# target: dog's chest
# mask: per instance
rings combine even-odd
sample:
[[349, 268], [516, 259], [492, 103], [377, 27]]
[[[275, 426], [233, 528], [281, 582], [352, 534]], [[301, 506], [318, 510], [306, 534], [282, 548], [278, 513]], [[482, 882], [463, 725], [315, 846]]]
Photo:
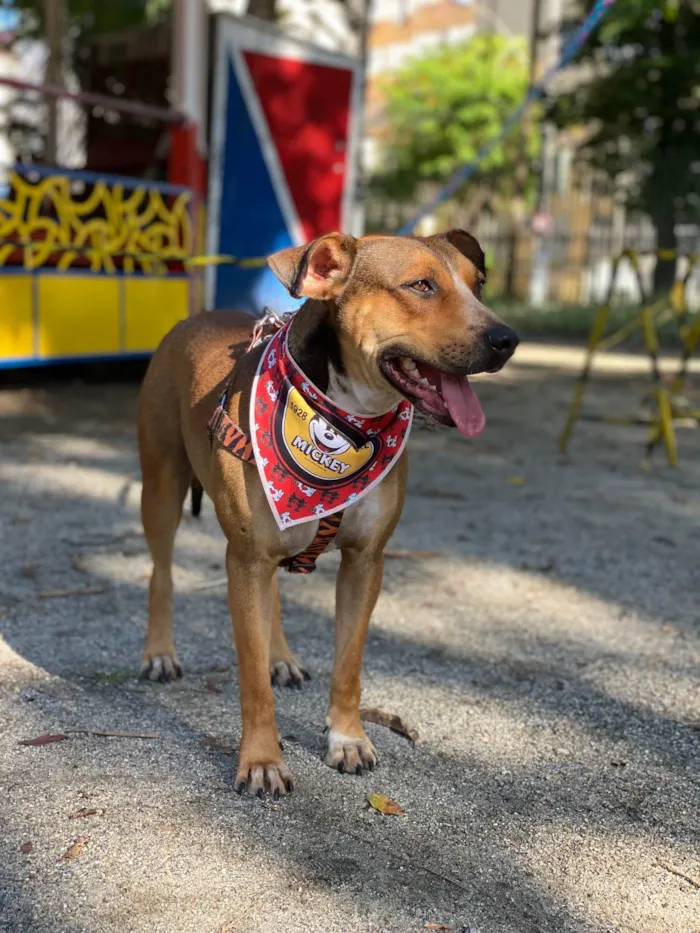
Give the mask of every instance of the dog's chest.
[[[371, 535], [381, 515], [380, 485], [369, 492], [357, 502], [345, 509], [339, 531], [326, 550], [330, 551], [340, 548], [356, 545]], [[280, 540], [286, 556], [290, 557], [300, 553], [310, 546], [318, 532], [319, 522], [311, 521], [280, 531]]]

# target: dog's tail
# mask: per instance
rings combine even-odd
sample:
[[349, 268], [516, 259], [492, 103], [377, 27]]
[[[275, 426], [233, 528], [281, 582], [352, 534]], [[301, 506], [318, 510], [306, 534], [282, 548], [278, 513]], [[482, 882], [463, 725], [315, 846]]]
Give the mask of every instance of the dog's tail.
[[203, 488], [198, 479], [194, 477], [191, 483], [191, 513], [193, 517], [199, 517], [200, 515], [203, 495]]

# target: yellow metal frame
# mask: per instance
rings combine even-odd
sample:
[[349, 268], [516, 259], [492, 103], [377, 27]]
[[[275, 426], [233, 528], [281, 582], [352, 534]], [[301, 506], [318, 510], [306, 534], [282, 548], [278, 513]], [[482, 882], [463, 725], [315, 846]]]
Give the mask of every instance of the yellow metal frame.
[[[638, 252], [629, 249], [613, 260], [609, 290], [605, 301], [598, 309], [589, 334], [586, 357], [574, 391], [568, 414], [559, 442], [559, 452], [566, 453], [575, 424], [580, 418], [583, 398], [597, 352], [619, 344], [640, 329], [651, 367], [652, 389], [656, 412], [650, 423], [644, 465], [648, 466], [653, 450], [663, 441], [669, 465], [678, 465], [678, 452], [674, 422], [679, 418], [692, 417], [700, 421], [700, 411], [684, 408], [677, 403], [676, 397], [686, 382], [688, 361], [700, 342], [700, 315], [689, 326], [686, 291], [687, 283], [695, 267], [696, 255], [688, 254], [688, 268], [683, 279], [675, 282], [667, 298], [651, 303], [645, 300]], [[620, 264], [626, 258], [632, 265], [642, 297], [638, 320], [624, 326], [606, 338], [605, 333], [610, 314], [612, 298]], [[664, 318], [677, 317], [682, 348], [680, 365], [669, 390], [663, 383], [658, 364], [658, 325]], [[674, 251], [664, 250], [656, 254], [659, 259], [681, 258]], [[612, 418], [606, 417], [601, 419], [609, 423], [636, 423], [636, 419]]]

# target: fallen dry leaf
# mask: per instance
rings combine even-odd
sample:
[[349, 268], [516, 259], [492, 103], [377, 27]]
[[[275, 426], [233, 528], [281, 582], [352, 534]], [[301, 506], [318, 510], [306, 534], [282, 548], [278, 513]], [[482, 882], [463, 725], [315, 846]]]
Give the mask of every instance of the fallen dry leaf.
[[454, 930], [454, 926], [452, 924], [436, 923], [426, 922], [423, 929], [434, 931], [450, 931]]
[[427, 550], [409, 550], [387, 549], [384, 552], [384, 557], [390, 559], [422, 559], [439, 558], [444, 556], [443, 551]]
[[389, 713], [377, 708], [364, 708], [360, 710], [360, 715], [362, 720], [383, 726], [400, 735], [406, 738], [413, 744], [417, 743], [418, 737], [418, 732], [405, 724], [398, 715]]
[[222, 692], [218, 686], [212, 681], [207, 683], [207, 691], [218, 694]]
[[32, 842], [26, 842], [20, 846], [20, 851], [24, 854], [28, 854], [32, 852], [33, 846]]
[[70, 815], [70, 819], [84, 818], [95, 815], [101, 815], [104, 813], [104, 809], [99, 808], [83, 808]]
[[404, 816], [405, 812], [399, 804], [384, 794], [373, 793], [367, 795], [367, 800], [371, 807], [386, 815], [391, 815]]
[[79, 856], [85, 848], [88, 842], [88, 838], [84, 837], [79, 837], [76, 841], [64, 854], [60, 859], [62, 861], [71, 860]]
[[26, 746], [42, 746], [67, 739], [67, 735], [63, 734], [44, 734], [31, 739], [19, 740], [18, 744]]

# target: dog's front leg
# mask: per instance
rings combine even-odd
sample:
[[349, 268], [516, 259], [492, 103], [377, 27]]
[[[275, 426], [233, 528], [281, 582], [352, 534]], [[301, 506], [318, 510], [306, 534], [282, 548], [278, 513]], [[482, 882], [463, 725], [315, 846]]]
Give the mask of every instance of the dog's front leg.
[[273, 694], [270, 681], [270, 638], [273, 615], [276, 610], [276, 579], [277, 567], [275, 562], [257, 556], [252, 559], [236, 554], [230, 545], [227, 551], [227, 565], [229, 604], [233, 625], [239, 672], [239, 683], [242, 720], [242, 737], [240, 746], [238, 767], [234, 787], [240, 794], [246, 790], [261, 797], [267, 791], [275, 797], [293, 789], [292, 773], [282, 759], [275, 717]]
[[362, 773], [363, 769], [373, 770], [377, 760], [376, 752], [362, 726], [359, 713], [361, 690], [360, 675], [364, 645], [371, 615], [381, 588], [383, 564], [383, 555], [380, 549], [374, 547], [361, 550], [344, 548], [337, 581], [336, 596], [335, 651], [328, 719], [328, 750], [326, 763], [342, 772]]

